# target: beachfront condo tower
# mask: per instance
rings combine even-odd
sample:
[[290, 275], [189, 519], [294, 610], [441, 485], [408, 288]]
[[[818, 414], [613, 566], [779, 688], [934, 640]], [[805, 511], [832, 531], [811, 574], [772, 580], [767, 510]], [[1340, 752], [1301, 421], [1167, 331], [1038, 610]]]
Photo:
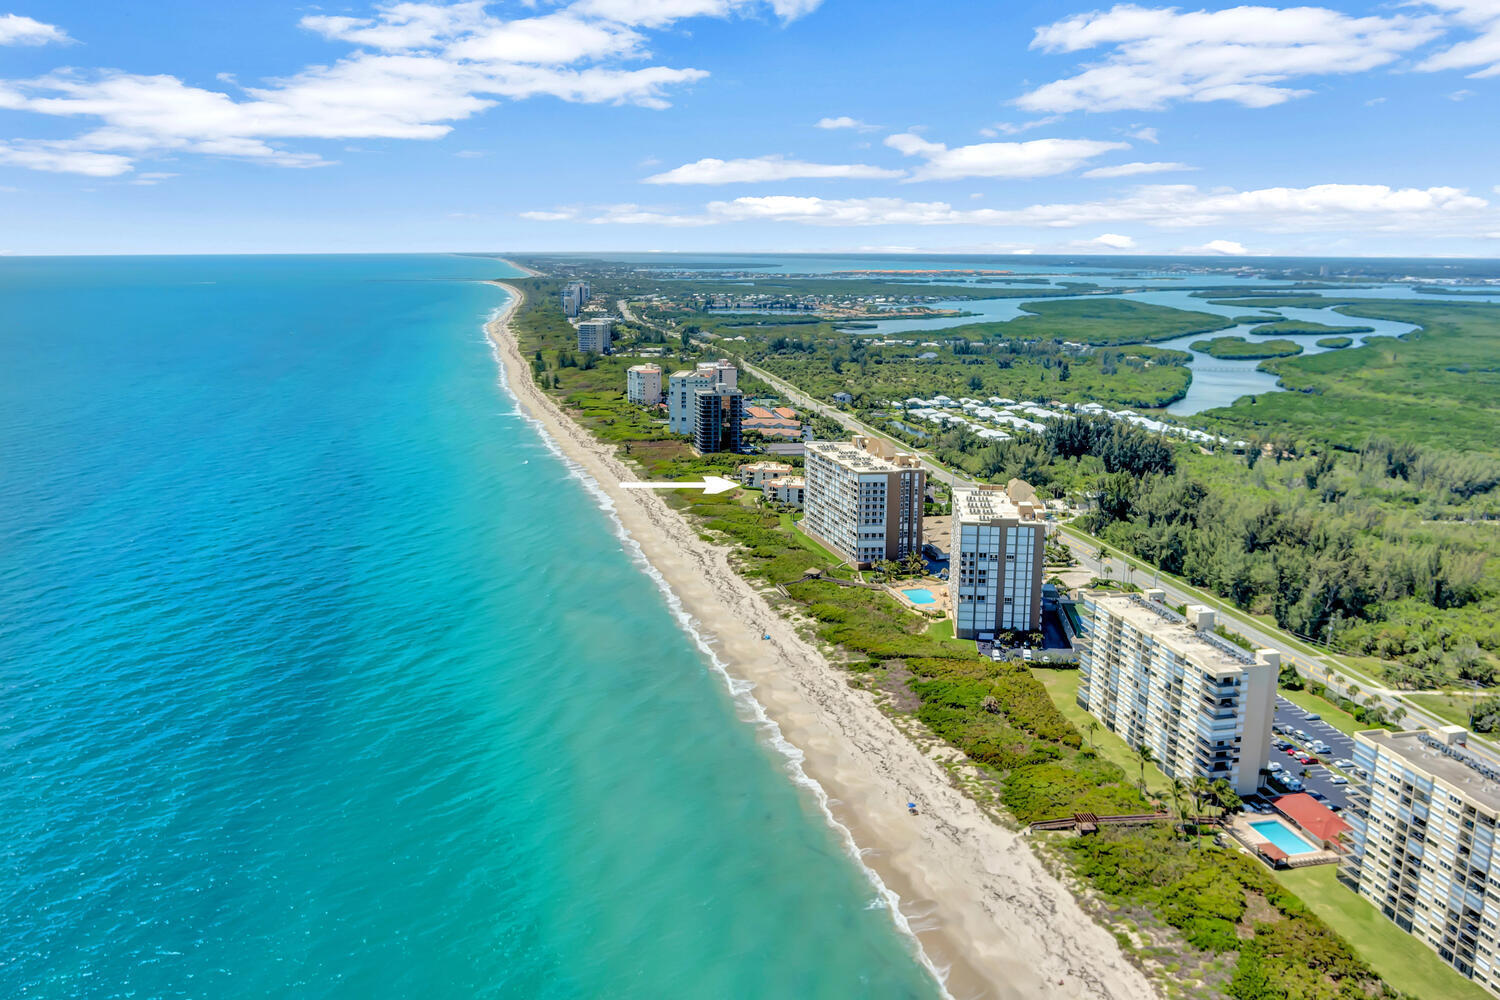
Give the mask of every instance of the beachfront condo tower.
[[694, 394], [695, 415], [693, 436], [695, 449], [701, 454], [720, 452], [738, 453], [741, 449], [741, 430], [744, 408], [743, 391], [725, 384], [711, 387], [697, 390]]
[[803, 530], [856, 566], [866, 567], [882, 560], [895, 560], [921, 551], [925, 471], [917, 455], [900, 452], [891, 444], [881, 439], [857, 436], [850, 442], [809, 442], [806, 446]]
[[699, 363], [694, 370], [680, 370], [669, 375], [667, 396], [670, 433], [692, 436], [696, 435], [696, 421], [695, 394], [700, 390], [722, 385], [732, 388], [737, 387], [737, 371], [731, 362], [722, 359], [717, 361]]
[[627, 397], [630, 402], [644, 406], [654, 406], [662, 400], [662, 369], [656, 364], [648, 363], [629, 367], [627, 371]]
[[605, 318], [597, 318], [580, 321], [577, 328], [578, 348], [580, 352], [590, 352], [598, 354], [611, 354], [611, 333], [614, 320]]
[[1280, 654], [1264, 649], [1253, 654], [1215, 634], [1215, 612], [1202, 606], [1189, 607], [1184, 617], [1165, 605], [1160, 590], [1145, 595], [1097, 589], [1084, 591], [1078, 605], [1083, 629], [1077, 643], [1080, 657], [1077, 703], [1133, 747], [1148, 746], [1164, 774], [1186, 780], [1198, 774], [1212, 780], [1225, 779], [1241, 796], [1257, 791], [1261, 769], [1268, 760]]
[[1349, 848], [1339, 876], [1400, 927], [1428, 945], [1459, 972], [1500, 996], [1500, 961], [1496, 940], [1500, 933], [1500, 872], [1495, 855], [1500, 808], [1500, 757], [1468, 744], [1468, 733], [1460, 726], [1397, 733], [1381, 730], [1356, 733], [1353, 757], [1356, 769], [1351, 791]]
[[586, 282], [574, 282], [567, 284], [560, 292], [560, 304], [565, 316], [570, 318], [577, 317], [583, 305], [589, 301], [590, 295], [590, 285]]
[[1042, 509], [1028, 485], [1021, 482], [1015, 498], [1000, 486], [954, 487], [952, 509], [952, 535], [949, 588], [958, 639], [992, 639], [1002, 632], [1028, 632], [1041, 630], [1041, 619], [1045, 526]]

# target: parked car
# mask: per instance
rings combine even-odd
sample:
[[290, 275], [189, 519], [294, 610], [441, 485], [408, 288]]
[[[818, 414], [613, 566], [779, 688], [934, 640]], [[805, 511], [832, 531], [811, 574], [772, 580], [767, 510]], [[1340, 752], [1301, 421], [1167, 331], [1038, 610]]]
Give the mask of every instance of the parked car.
[[1347, 758], [1342, 758], [1334, 762], [1335, 766], [1341, 769], [1348, 770], [1353, 769], [1354, 765], [1353, 761]]
[[1316, 752], [1322, 754], [1330, 753], [1332, 748], [1325, 742], [1321, 740], [1316, 740], [1311, 744], [1311, 748]]
[[1301, 741], [1306, 742], [1310, 741], [1312, 737], [1305, 730], [1297, 729], [1293, 732]]
[[1335, 775], [1330, 780], [1333, 785], [1342, 785], [1347, 784], [1348, 780], [1347, 778], [1341, 775]]
[[1288, 755], [1293, 757], [1298, 756], [1301, 752], [1297, 747], [1289, 745], [1284, 752]]
[[1307, 793], [1314, 799], [1321, 802], [1326, 800], [1326, 796], [1318, 791], [1314, 790]]
[[1275, 772], [1281, 771], [1283, 769], [1283, 765], [1278, 762], [1273, 761], [1268, 766], [1268, 770]]
[[1284, 751], [1293, 745], [1290, 741], [1283, 739], [1275, 739], [1272, 744], [1275, 749]]
[[1305, 715], [1305, 720], [1310, 721], [1321, 721], [1321, 715], [1317, 713], [1312, 713], [1310, 712]]
[[1297, 757], [1298, 762], [1304, 765], [1310, 765], [1318, 763], [1318, 758], [1306, 754], [1302, 754]]
[[1292, 731], [1290, 725], [1279, 723], [1275, 723], [1272, 728], [1273, 733], [1278, 734], [1286, 734]]

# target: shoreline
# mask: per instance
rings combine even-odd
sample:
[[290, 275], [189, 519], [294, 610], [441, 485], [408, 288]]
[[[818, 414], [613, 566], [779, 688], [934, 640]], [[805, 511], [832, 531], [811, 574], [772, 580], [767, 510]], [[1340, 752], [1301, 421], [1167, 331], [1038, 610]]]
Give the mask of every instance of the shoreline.
[[[907, 737], [865, 692], [850, 688], [843, 676], [730, 565], [728, 548], [703, 541], [686, 521], [650, 491], [624, 490], [617, 483], [635, 477], [609, 447], [572, 420], [535, 383], [510, 329], [510, 319], [525, 297], [518, 287], [496, 280], [512, 298], [484, 327], [509, 393], [614, 516], [623, 540], [637, 548], [680, 619], [734, 689], [743, 685], [766, 726], [777, 730], [794, 779], [800, 774], [892, 910], [893, 921], [916, 942], [915, 952], [952, 997], [970, 998], [1099, 998], [1141, 1000], [1157, 996], [1144, 975], [1123, 956], [1113, 936], [1084, 912], [1068, 888], [1044, 868], [1021, 834], [998, 825], [954, 785], [941, 765]], [[917, 802], [919, 816], [908, 815], [906, 801]]]

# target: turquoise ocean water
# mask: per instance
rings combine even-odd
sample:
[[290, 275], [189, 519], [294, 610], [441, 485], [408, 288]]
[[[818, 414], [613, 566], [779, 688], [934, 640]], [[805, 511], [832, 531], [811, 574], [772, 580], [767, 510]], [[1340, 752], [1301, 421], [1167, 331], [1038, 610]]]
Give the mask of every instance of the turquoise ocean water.
[[810, 791], [692, 640], [596, 501], [520, 415], [502, 388], [480, 325], [504, 294], [474, 280], [505, 273], [500, 263], [463, 257], [0, 259], [0, 926], [0, 997], [931, 998], [937, 991]]

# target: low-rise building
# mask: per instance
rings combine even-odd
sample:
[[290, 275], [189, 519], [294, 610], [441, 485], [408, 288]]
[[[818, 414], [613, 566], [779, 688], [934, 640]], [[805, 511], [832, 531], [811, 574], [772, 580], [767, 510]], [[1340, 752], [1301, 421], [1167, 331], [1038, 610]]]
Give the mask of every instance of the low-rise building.
[[921, 551], [925, 471], [918, 456], [900, 451], [883, 439], [857, 436], [850, 442], [810, 442], [806, 444], [804, 476], [805, 482], [803, 530], [858, 567], [884, 560], [896, 560]]
[[799, 508], [804, 507], [805, 497], [805, 478], [800, 476], [785, 476], [767, 481], [764, 488], [766, 496], [780, 503]]
[[1033, 632], [1041, 629], [1045, 529], [1044, 512], [1030, 486], [1016, 479], [1006, 488], [995, 486], [957, 487], [953, 490], [951, 552], [949, 586], [957, 639], [990, 639], [1003, 632]]
[[1148, 746], [1162, 771], [1170, 777], [1224, 779], [1241, 795], [1253, 794], [1259, 788], [1261, 767], [1268, 761], [1280, 654], [1266, 648], [1251, 654], [1215, 634], [1216, 614], [1204, 606], [1189, 607], [1185, 617], [1165, 606], [1157, 590], [1150, 597], [1097, 589], [1084, 591], [1075, 607], [1080, 615], [1078, 704], [1133, 747]]
[[747, 486], [758, 488], [764, 486], [768, 480], [791, 475], [795, 468], [787, 463], [768, 461], [759, 461], [740, 466], [738, 471], [741, 481]]
[[694, 394], [694, 447], [701, 454], [720, 452], [739, 453], [742, 449], [741, 427], [743, 416], [743, 392], [737, 388], [725, 384], [697, 390]]
[[632, 366], [627, 370], [627, 397], [630, 402], [645, 406], [654, 406], [662, 400], [662, 368], [655, 364], [649, 363]]
[[1500, 756], [1469, 744], [1467, 731], [1458, 726], [1400, 732], [1378, 730], [1355, 733], [1354, 764], [1365, 776], [1351, 785], [1349, 850], [1340, 877], [1401, 928], [1431, 947], [1445, 963], [1500, 996], [1500, 868], [1496, 868], [1497, 825], [1500, 821]]
[[767, 437], [778, 437], [793, 440], [801, 439], [802, 434], [802, 424], [794, 409], [779, 406], [771, 408], [747, 404], [744, 430], [755, 431]]
[[581, 320], [577, 326], [578, 349], [582, 352], [589, 352], [608, 355], [611, 351], [613, 319], [605, 318]]

